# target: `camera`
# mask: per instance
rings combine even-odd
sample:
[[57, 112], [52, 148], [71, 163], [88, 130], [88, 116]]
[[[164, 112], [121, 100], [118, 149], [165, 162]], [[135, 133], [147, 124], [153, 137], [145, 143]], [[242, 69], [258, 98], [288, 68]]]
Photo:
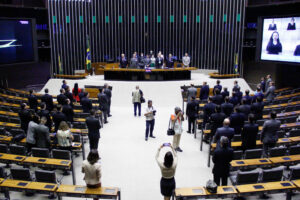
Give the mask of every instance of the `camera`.
[[153, 113], [154, 117], [156, 114], [156, 110], [154, 110]]

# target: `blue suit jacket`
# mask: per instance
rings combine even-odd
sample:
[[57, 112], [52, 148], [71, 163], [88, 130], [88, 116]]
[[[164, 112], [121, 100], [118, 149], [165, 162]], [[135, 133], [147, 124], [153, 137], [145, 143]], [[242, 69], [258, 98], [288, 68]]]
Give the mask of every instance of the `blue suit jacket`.
[[200, 99], [203, 100], [208, 98], [209, 94], [209, 87], [206, 85], [202, 87], [200, 91]]
[[234, 129], [229, 127], [220, 127], [222, 128], [218, 128], [215, 135], [215, 142], [217, 142], [219, 146], [219, 143], [221, 136], [225, 136], [229, 139], [229, 143], [230, 145], [228, 146], [231, 146], [231, 140], [233, 137], [235, 133]]

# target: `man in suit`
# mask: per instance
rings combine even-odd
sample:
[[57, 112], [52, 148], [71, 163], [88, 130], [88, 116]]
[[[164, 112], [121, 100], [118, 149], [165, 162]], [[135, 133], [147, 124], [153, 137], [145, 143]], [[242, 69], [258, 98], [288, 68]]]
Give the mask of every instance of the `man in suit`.
[[106, 82], [104, 85], [104, 92], [107, 98], [108, 102], [108, 107], [107, 116], [109, 117], [113, 116], [110, 114], [111, 101], [112, 93], [110, 89], [109, 90], [109, 86]]
[[225, 99], [225, 97], [229, 97], [229, 95], [230, 95], [227, 87], [224, 87], [223, 92], [222, 90], [221, 94], [223, 97], [223, 102]]
[[48, 118], [44, 117], [45, 116], [41, 117], [40, 123], [36, 128], [36, 146], [39, 148], [49, 148], [50, 146], [50, 139], [49, 130], [47, 126], [46, 127], [47, 119]]
[[243, 92], [240, 91], [240, 89], [238, 89], [235, 91], [236, 95], [236, 96], [238, 100], [238, 104], [240, 104], [243, 96]]
[[229, 145], [227, 146], [231, 146], [231, 141], [235, 133], [233, 128], [230, 128], [229, 126], [231, 122], [230, 121], [228, 118], [226, 118], [223, 123], [223, 127], [221, 127], [217, 129], [214, 137], [214, 142], [218, 143], [217, 144], [217, 148], [221, 147], [220, 146], [220, 140], [222, 136], [223, 136], [227, 137], [229, 141]]
[[191, 125], [193, 128], [193, 133], [194, 133], [196, 129], [195, 124], [195, 122], [198, 116], [199, 104], [198, 100], [197, 102], [194, 96], [191, 99], [191, 101], [187, 103], [186, 112], [186, 114], [188, 118], [188, 129], [187, 133], [191, 133]]
[[46, 111], [47, 109], [50, 113], [52, 111], [53, 107], [53, 100], [52, 96], [48, 94], [49, 92], [50, 91], [46, 88], [44, 91], [45, 93], [41, 98], [41, 102], [44, 102], [46, 105]]
[[158, 53], [156, 60], [156, 67], [157, 69], [161, 69], [163, 65], [164, 59], [161, 53]]
[[217, 129], [221, 127], [222, 127], [224, 120], [226, 117], [226, 115], [222, 112], [221, 111], [221, 107], [220, 105], [216, 105], [215, 109], [215, 113], [212, 114], [210, 118], [210, 123], [212, 124], [211, 129], [211, 134], [210, 134], [212, 138], [215, 134]]
[[98, 145], [100, 137], [100, 130], [101, 126], [99, 120], [96, 116], [95, 113], [96, 113], [94, 109], [93, 108], [90, 112], [91, 116], [86, 118], [86, 123], [88, 130], [88, 136], [90, 144], [90, 150], [95, 149], [97, 150], [98, 149]]
[[24, 130], [25, 134], [26, 134], [28, 129], [28, 125], [31, 119], [31, 117], [30, 113], [26, 108], [26, 104], [24, 103], [21, 104], [21, 109], [18, 114], [21, 122], [21, 129]]
[[238, 85], [238, 81], [235, 80], [234, 82], [234, 86], [232, 90], [232, 91], [236, 92], [236, 91], [240, 90], [240, 86]]
[[70, 106], [74, 107], [73, 106], [73, 104], [74, 98], [73, 100], [73, 95], [70, 91], [70, 90], [69, 86], [68, 86], [65, 91], [65, 95], [70, 101]]
[[172, 54], [169, 54], [169, 56], [166, 60], [166, 67], [169, 68], [174, 68], [174, 61], [172, 57]]
[[226, 116], [227, 117], [228, 117], [232, 114], [233, 110], [234, 107], [232, 103], [229, 103], [229, 98], [227, 95], [225, 98], [225, 103], [221, 104], [221, 107], [222, 111]]
[[239, 104], [238, 96], [237, 98], [236, 91], [235, 93], [233, 90], [232, 95], [229, 100], [229, 102], [235, 106]]
[[201, 87], [200, 94], [200, 100], [207, 100], [207, 99], [209, 95], [209, 85], [208, 87], [207, 82], [203, 82], [202, 89]]
[[120, 68], [126, 68], [128, 63], [126, 57], [124, 56], [126, 55], [122, 53], [121, 55], [120, 62]]
[[44, 103], [42, 103], [41, 105], [41, 109], [36, 113], [41, 117], [39, 118], [45, 117], [47, 120], [45, 124], [48, 128], [50, 132], [52, 127], [52, 122], [51, 118], [50, 113], [46, 108], [46, 104]]
[[245, 115], [242, 113], [241, 112], [239, 108], [237, 108], [239, 107], [235, 108], [235, 112], [230, 115], [230, 128], [231, 126], [234, 130], [235, 134], [239, 135], [240, 133], [241, 135], [241, 130], [244, 125], [244, 121], [246, 120]]
[[251, 92], [247, 89], [245, 92], [245, 94], [242, 99], [243, 99], [247, 100], [244, 102], [249, 105], [251, 105], [252, 101], [252, 97], [248, 94]]
[[221, 105], [223, 102], [223, 97], [220, 93], [220, 91], [217, 87], [215, 90], [215, 95], [211, 98], [213, 99], [213, 103], [215, 103], [217, 105]]
[[274, 100], [275, 96], [275, 86], [274, 82], [270, 82], [270, 87], [266, 90], [265, 97], [267, 102], [272, 102]]
[[67, 121], [72, 123], [73, 122], [74, 112], [72, 106], [70, 104], [70, 99], [67, 99], [66, 102], [68, 102], [64, 105], [63, 106], [62, 112], [65, 114]]
[[65, 90], [66, 90], [66, 89], [68, 86], [66, 80], [63, 80], [62, 83], [63, 83], [61, 88]]
[[85, 92], [84, 88], [81, 88], [81, 92], [78, 94], [79, 98], [80, 102], [81, 100], [84, 96]]
[[215, 149], [214, 153], [213, 154], [212, 160], [214, 164], [213, 171], [214, 178], [214, 182], [219, 186], [222, 179], [222, 186], [226, 186], [229, 174], [230, 168], [230, 163], [233, 159], [233, 149], [229, 147], [229, 141], [227, 137], [223, 136], [222, 136], [220, 140], [220, 148]]
[[99, 109], [102, 111], [104, 118], [104, 122], [105, 124], [108, 123], [107, 118], [108, 106], [109, 108], [108, 103], [108, 99], [105, 93], [104, 92], [104, 87], [102, 90], [100, 87], [99, 92], [97, 96], [98, 96]]
[[256, 98], [256, 102], [251, 105], [251, 111], [254, 115], [255, 116], [255, 120], [259, 120], [263, 118], [263, 114], [264, 104], [262, 101], [262, 99], [260, 96]]
[[29, 92], [28, 101], [30, 109], [32, 109], [36, 111], [38, 107], [38, 98], [33, 94], [33, 90], [30, 90]]
[[239, 107], [240, 112], [244, 114], [245, 116], [245, 120], [248, 119], [248, 115], [249, 115], [251, 110], [251, 106], [247, 104], [247, 100], [246, 99], [242, 99], [241, 103], [242, 101], [242, 103]]
[[188, 90], [188, 103], [190, 101], [192, 97], [195, 97], [196, 99], [197, 91], [197, 90], [194, 86], [194, 84], [190, 84], [192, 85], [188, 88], [187, 92]]
[[88, 98], [89, 96], [90, 95], [86, 92], [85, 91], [83, 98], [82, 98], [80, 103], [82, 107], [84, 113], [89, 113], [92, 108], [93, 108], [92, 105], [92, 101]]
[[217, 88], [221, 93], [222, 89], [222, 85], [220, 85], [220, 80], [218, 80], [217, 79], [216, 84], [213, 89], [213, 94], [215, 95], [216, 94], [215, 91]]
[[67, 97], [65, 95], [65, 89], [61, 88], [60, 90], [60, 94], [57, 96], [57, 100], [58, 104], [62, 105], [66, 104], [66, 101]]
[[137, 55], [138, 54], [134, 53], [133, 56], [130, 61], [130, 68], [136, 69], [137, 67], [138, 69], [138, 60]]
[[249, 114], [249, 123], [244, 125], [241, 135], [242, 141], [242, 147], [243, 151], [247, 150], [248, 149], [252, 149], [256, 148], [256, 143], [257, 135], [259, 130], [258, 128], [258, 124], [255, 123], [255, 117], [253, 114]]
[[207, 122], [208, 124], [211, 115], [215, 112], [216, 103], [215, 105], [212, 101], [212, 97], [209, 97], [208, 99], [208, 103], [204, 106], [203, 111], [203, 123], [204, 129], [206, 124]]
[[272, 82], [272, 79], [270, 73], [269, 76], [268, 74], [266, 78], [265, 91], [267, 91], [270, 86], [270, 82]]
[[53, 120], [55, 127], [55, 132], [57, 132], [59, 126], [62, 121], [67, 121], [67, 119], [64, 113], [62, 113], [62, 107], [61, 105], [57, 105], [57, 112], [53, 114]]
[[280, 129], [280, 121], [275, 119], [277, 115], [275, 111], [273, 111], [270, 113], [270, 117], [271, 119], [264, 122], [262, 131], [261, 132], [261, 142], [263, 143], [264, 155], [265, 157], [269, 157], [268, 156], [269, 149], [275, 147], [276, 144], [278, 139], [278, 135], [277, 131], [281, 130]]

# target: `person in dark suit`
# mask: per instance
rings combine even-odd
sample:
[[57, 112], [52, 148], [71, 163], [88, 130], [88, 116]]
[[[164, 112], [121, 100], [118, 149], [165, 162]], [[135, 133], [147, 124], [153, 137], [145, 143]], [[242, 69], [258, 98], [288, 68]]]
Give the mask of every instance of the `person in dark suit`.
[[59, 126], [62, 121], [67, 121], [67, 119], [64, 113], [62, 113], [62, 107], [61, 105], [57, 105], [57, 112], [53, 114], [53, 120], [55, 127], [55, 132], [57, 132]]
[[235, 112], [230, 115], [230, 127], [234, 129], [235, 134], [241, 134], [241, 130], [244, 125], [244, 121], [246, 120], [245, 115], [242, 113], [241, 112], [239, 108], [237, 108], [239, 107], [235, 108]]
[[240, 91], [240, 85], [239, 87], [238, 82], [236, 79], [234, 82], [234, 86], [232, 90], [232, 91], [237, 92], [239, 89]]
[[261, 81], [259, 86], [264, 93], [266, 85], [265, 78], [263, 77], [261, 77]]
[[291, 21], [288, 25], [287, 30], [296, 30], [296, 26], [294, 16], [293, 18], [292, 16]]
[[222, 112], [221, 111], [221, 107], [220, 105], [216, 105], [215, 109], [215, 113], [212, 114], [210, 118], [210, 123], [212, 124], [211, 129], [211, 134], [210, 134], [212, 138], [215, 134], [217, 129], [221, 127], [222, 127], [224, 120], [226, 117], [226, 115]]
[[238, 104], [240, 104], [243, 96], [243, 92], [240, 91], [240, 89], [238, 89], [235, 91], [236, 95], [236, 96], [238, 100]]
[[243, 99], [247, 100], [244, 102], [248, 105], [251, 105], [252, 101], [252, 98], [249, 93], [251, 92], [247, 89], [245, 92], [245, 94], [242, 99]]
[[208, 124], [211, 115], [215, 112], [216, 103], [215, 105], [212, 101], [212, 97], [209, 97], [208, 99], [208, 103], [204, 106], [203, 111], [203, 124], [204, 128], [207, 122]]
[[226, 116], [227, 117], [228, 117], [232, 114], [233, 110], [234, 107], [232, 103], [229, 103], [229, 98], [227, 95], [225, 98], [225, 103], [221, 104], [221, 107], [222, 111]]
[[26, 134], [28, 129], [28, 125], [31, 119], [31, 115], [29, 111], [29, 110], [26, 109], [26, 104], [24, 103], [22, 103], [20, 107], [21, 107], [21, 109], [18, 114], [21, 122], [21, 129], [24, 130], [25, 134]]
[[272, 82], [272, 78], [270, 74], [269, 73], [266, 77], [266, 79], [265, 90], [263, 91], [267, 91], [267, 90], [270, 86], [270, 82]]
[[249, 115], [251, 110], [251, 106], [247, 104], [247, 100], [246, 99], [242, 99], [241, 103], [242, 101], [242, 103], [239, 107], [240, 112], [244, 114], [245, 116], [245, 120], [248, 119], [248, 115]]
[[256, 100], [256, 102], [251, 105], [251, 111], [254, 115], [255, 116], [255, 120], [259, 120], [263, 118], [263, 114], [264, 104], [262, 101], [262, 98], [261, 97], [257, 97]]
[[253, 99], [257, 99], [259, 96], [262, 100], [264, 97], [264, 95], [261, 88], [258, 87], [254, 95]]
[[73, 106], [73, 101], [74, 103], [73, 95], [70, 91], [69, 85], [66, 89], [65, 94], [65, 95], [70, 101], [70, 106], [74, 107]]
[[256, 143], [257, 135], [259, 130], [258, 128], [258, 124], [255, 123], [255, 116], [252, 114], [250, 114], [249, 117], [249, 124], [245, 124], [242, 131], [241, 135], [242, 141], [242, 147], [243, 151], [247, 150], [248, 149], [252, 149], [256, 148]]
[[169, 68], [174, 68], [174, 61], [172, 57], [172, 53], [171, 55], [170, 53], [168, 58], [166, 58], [166, 67]]
[[264, 155], [266, 157], [268, 157], [269, 151], [269, 149], [275, 147], [276, 144], [278, 140], [278, 135], [277, 131], [281, 130], [280, 129], [280, 124], [281, 124], [279, 120], [275, 120], [277, 115], [275, 111], [273, 111], [270, 113], [270, 117], [271, 119], [264, 122], [262, 131], [261, 132], [261, 142], [263, 143]]
[[215, 149], [214, 153], [213, 154], [212, 160], [214, 164], [213, 171], [214, 178], [214, 182], [219, 186], [222, 179], [222, 186], [226, 186], [229, 174], [230, 168], [230, 163], [233, 159], [233, 149], [229, 147], [229, 141], [227, 137], [223, 136], [222, 136], [220, 140], [220, 148]]
[[93, 108], [92, 103], [92, 102], [89, 98], [88, 99], [89, 95], [86, 91], [84, 94], [84, 97], [82, 98], [80, 103], [82, 107], [84, 113], [89, 113], [92, 108]]
[[277, 30], [277, 26], [274, 21], [274, 19], [273, 19], [271, 24], [269, 24], [269, 26], [268, 30]]
[[85, 92], [84, 88], [81, 88], [81, 90], [79, 94], [78, 93], [79, 101], [80, 103], [81, 100], [84, 96]]
[[48, 94], [49, 92], [50, 91], [46, 88], [44, 91], [45, 93], [41, 98], [41, 102], [44, 102], [46, 105], [46, 111], [47, 109], [50, 113], [52, 111], [53, 107], [53, 100], [52, 96]]
[[100, 87], [99, 92], [97, 96], [98, 96], [99, 109], [102, 111], [104, 118], [104, 122], [105, 124], [109, 122], [107, 120], [108, 104], [108, 99], [105, 93], [104, 92], [104, 87], [102, 90]]
[[61, 88], [65, 90], [66, 90], [66, 89], [68, 86], [66, 80], [63, 80], [62, 83], [63, 83]]
[[215, 90], [215, 94], [212, 98], [214, 104], [215, 103], [217, 105], [221, 105], [223, 102], [223, 97], [220, 93], [220, 91], [217, 87]]
[[44, 103], [41, 104], [41, 108], [42, 109], [38, 110], [37, 114], [38, 114], [40, 118], [45, 117], [47, 120], [45, 125], [48, 127], [49, 131], [51, 131], [52, 126], [52, 122], [51, 118], [50, 113], [46, 108], [46, 104]]
[[91, 116], [86, 118], [86, 123], [88, 130], [88, 136], [90, 144], [90, 150], [94, 149], [98, 150], [98, 145], [100, 137], [100, 130], [101, 126], [98, 118], [96, 118], [96, 113], [94, 109], [93, 108], [90, 112]]
[[235, 106], [239, 104], [239, 101], [235, 91], [234, 92], [233, 90], [232, 95], [229, 100], [229, 103], [233, 104]]
[[194, 133], [196, 129], [195, 124], [195, 122], [198, 116], [199, 104], [198, 100], [197, 102], [196, 100], [194, 96], [193, 96], [189, 102], [187, 104], [186, 110], [186, 114], [188, 118], [188, 129], [187, 133], [191, 133], [191, 125], [193, 128], [193, 133]]
[[41, 148], [49, 148], [50, 146], [50, 139], [49, 130], [47, 126], [46, 127], [47, 122], [47, 118], [43, 116], [44, 117], [41, 117], [40, 123], [36, 128], [36, 147]]
[[32, 109], [36, 111], [38, 108], [38, 98], [33, 94], [33, 90], [30, 90], [29, 92], [28, 101], [30, 109]]
[[282, 53], [282, 45], [279, 38], [279, 33], [276, 31], [274, 31], [271, 36], [267, 46], [266, 49], [267, 53], [270, 54], [274, 54], [279, 55], [277, 54]]
[[161, 53], [158, 53], [156, 60], [156, 68], [158, 69], [162, 68], [164, 62], [164, 58], [162, 57]]
[[207, 100], [208, 96], [209, 96], [209, 85], [208, 87], [207, 82], [203, 82], [203, 84], [200, 91], [200, 100]]
[[300, 56], [300, 45], [297, 45], [295, 51], [294, 52], [294, 56]]
[[66, 101], [67, 97], [65, 95], [65, 91], [62, 87], [60, 90], [60, 94], [57, 96], [57, 100], [58, 104], [62, 105], [66, 104]]
[[229, 97], [229, 95], [230, 95], [227, 87], [224, 87], [223, 92], [222, 90], [221, 94], [223, 97], [223, 102], [225, 99], [225, 97]]
[[266, 101], [271, 102], [273, 101], [276, 95], [275, 94], [275, 86], [274, 82], [270, 82], [270, 86], [267, 90], [265, 94]]
[[63, 106], [62, 112], [65, 114], [67, 121], [72, 123], [73, 122], [74, 112], [72, 106], [70, 104], [70, 99], [67, 99], [66, 102], [68, 102], [64, 105]]
[[106, 82], [104, 85], [104, 92], [107, 98], [108, 102], [108, 107], [107, 116], [109, 117], [113, 116], [110, 114], [111, 101], [112, 93], [110, 89], [109, 90], [109, 86]]
[[226, 118], [223, 123], [223, 127], [218, 128], [216, 131], [214, 138], [214, 142], [217, 143], [217, 148], [221, 147], [220, 146], [220, 140], [222, 136], [223, 136], [227, 137], [229, 141], [229, 145], [227, 146], [231, 146], [231, 141], [235, 133], [233, 128], [230, 128], [229, 126], [231, 122], [230, 121], [228, 118]]
[[215, 91], [217, 88], [221, 93], [222, 89], [222, 85], [220, 85], [220, 80], [218, 80], [217, 79], [216, 84], [213, 89], [213, 94], [215, 95], [216, 94]]
[[122, 53], [121, 55], [120, 62], [120, 68], [127, 68], [128, 61], [127, 60], [125, 56], [126, 55]]

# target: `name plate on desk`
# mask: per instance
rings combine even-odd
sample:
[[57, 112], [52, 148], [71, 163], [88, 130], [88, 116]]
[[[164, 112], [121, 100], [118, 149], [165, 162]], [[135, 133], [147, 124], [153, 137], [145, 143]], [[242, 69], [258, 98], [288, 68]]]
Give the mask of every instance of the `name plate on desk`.
[[23, 158], [23, 157], [18, 156], [14, 158], [17, 159], [19, 160]]
[[290, 140], [286, 138], [284, 138], [283, 137], [282, 141], [286, 142]]
[[0, 157], [4, 156], [2, 155], [4, 154], [0, 154]]
[[254, 185], [253, 187], [256, 189], [264, 189], [264, 186], [262, 185]]
[[245, 162], [243, 161], [236, 161], [237, 164], [245, 164]]
[[192, 192], [196, 194], [203, 194], [203, 190], [201, 189], [192, 189]]
[[45, 162], [47, 160], [45, 159], [38, 159], [39, 162]]
[[43, 187], [46, 189], [52, 189], [56, 186], [54, 185], [47, 185]]
[[291, 160], [291, 158], [289, 157], [284, 157], [281, 159], [286, 160]]
[[291, 186], [291, 184], [289, 183], [279, 183], [283, 186], [286, 187]]
[[105, 189], [105, 193], [114, 194], [115, 193], [115, 189]]
[[85, 187], [75, 187], [75, 191], [84, 192], [85, 191]]
[[259, 162], [264, 163], [269, 162], [266, 160], [259, 160]]
[[226, 192], [233, 192], [234, 191], [233, 188], [229, 187], [227, 187], [223, 188], [223, 191]]
[[16, 185], [21, 186], [25, 186], [29, 183], [20, 182]]
[[61, 161], [60, 164], [68, 164], [70, 162], [66, 161]]

